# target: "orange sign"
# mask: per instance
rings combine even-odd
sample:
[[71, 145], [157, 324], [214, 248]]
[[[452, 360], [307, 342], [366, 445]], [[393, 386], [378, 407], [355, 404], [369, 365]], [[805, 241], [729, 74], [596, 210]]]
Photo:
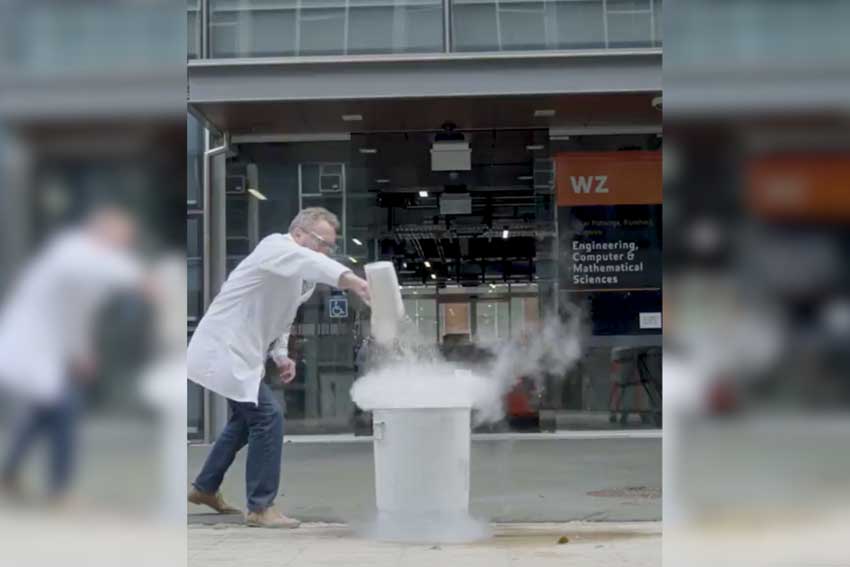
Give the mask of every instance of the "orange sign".
[[777, 155], [755, 160], [748, 165], [746, 198], [749, 209], [759, 216], [777, 220], [850, 221], [850, 154], [843, 154]]
[[558, 205], [567, 207], [595, 205], [662, 204], [662, 154], [657, 151], [628, 151], [624, 152], [583, 153], [561, 153], [556, 155], [556, 183], [558, 195]]

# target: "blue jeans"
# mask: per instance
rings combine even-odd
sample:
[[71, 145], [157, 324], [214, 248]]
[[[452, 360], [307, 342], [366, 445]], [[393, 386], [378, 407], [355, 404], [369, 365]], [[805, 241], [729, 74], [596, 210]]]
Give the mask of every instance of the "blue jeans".
[[79, 392], [70, 387], [57, 402], [48, 404], [36, 404], [31, 407], [22, 421], [18, 424], [0, 474], [4, 482], [15, 482], [25, 458], [40, 436], [44, 435], [49, 442], [49, 492], [51, 496], [60, 496], [66, 493], [72, 479], [75, 462], [76, 448], [76, 435], [80, 401]]
[[260, 383], [258, 403], [228, 401], [231, 417], [213, 446], [199, 474], [193, 484], [198, 491], [215, 494], [219, 489], [225, 474], [239, 451], [247, 444], [246, 481], [247, 506], [250, 511], [257, 512], [272, 506], [277, 495], [280, 483], [281, 463], [284, 426], [283, 410], [266, 383]]

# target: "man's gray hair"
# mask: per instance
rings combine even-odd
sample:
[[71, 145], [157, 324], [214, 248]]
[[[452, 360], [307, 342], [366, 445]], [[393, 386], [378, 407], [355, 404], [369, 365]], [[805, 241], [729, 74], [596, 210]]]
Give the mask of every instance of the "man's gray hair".
[[319, 222], [324, 221], [331, 225], [338, 233], [340, 230], [340, 223], [336, 215], [325, 208], [319, 207], [310, 207], [301, 210], [292, 221], [289, 228], [289, 232], [292, 233], [296, 227], [306, 230], [311, 230]]

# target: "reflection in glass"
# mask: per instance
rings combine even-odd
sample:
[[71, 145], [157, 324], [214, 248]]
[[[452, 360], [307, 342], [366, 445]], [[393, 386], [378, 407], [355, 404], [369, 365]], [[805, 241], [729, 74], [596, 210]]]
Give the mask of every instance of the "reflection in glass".
[[661, 45], [660, 26], [662, 0], [562, 0], [550, 2], [528, 1], [503, 2], [499, 0], [452, 0], [453, 51], [511, 51], [640, 47], [657, 47]]
[[443, 5], [441, 0], [403, 0], [399, 1], [335, 0], [330, 1], [318, 0], [210, 0], [210, 11], [211, 56], [216, 58], [398, 53], [429, 53], [443, 51]]

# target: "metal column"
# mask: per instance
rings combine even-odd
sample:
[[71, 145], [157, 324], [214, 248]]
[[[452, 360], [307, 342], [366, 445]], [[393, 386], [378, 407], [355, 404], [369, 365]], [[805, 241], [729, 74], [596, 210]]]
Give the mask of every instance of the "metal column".
[[[204, 291], [204, 309], [206, 310], [226, 279], [226, 161], [229, 148], [229, 134], [225, 134], [223, 146], [210, 148], [211, 134], [207, 129], [205, 135], [205, 150], [203, 168], [204, 211], [203, 215]], [[204, 402], [204, 438], [206, 442], [212, 442], [227, 422], [228, 414], [226, 399], [206, 390]]]
[[20, 211], [20, 213], [3, 215], [3, 224], [0, 228], [2, 239], [0, 243], [0, 293], [9, 284], [29, 254], [33, 243], [30, 222], [33, 174], [33, 149], [26, 141], [13, 134], [5, 135], [0, 131], [0, 159], [4, 173], [5, 184], [0, 189], [0, 210], [9, 211]]

